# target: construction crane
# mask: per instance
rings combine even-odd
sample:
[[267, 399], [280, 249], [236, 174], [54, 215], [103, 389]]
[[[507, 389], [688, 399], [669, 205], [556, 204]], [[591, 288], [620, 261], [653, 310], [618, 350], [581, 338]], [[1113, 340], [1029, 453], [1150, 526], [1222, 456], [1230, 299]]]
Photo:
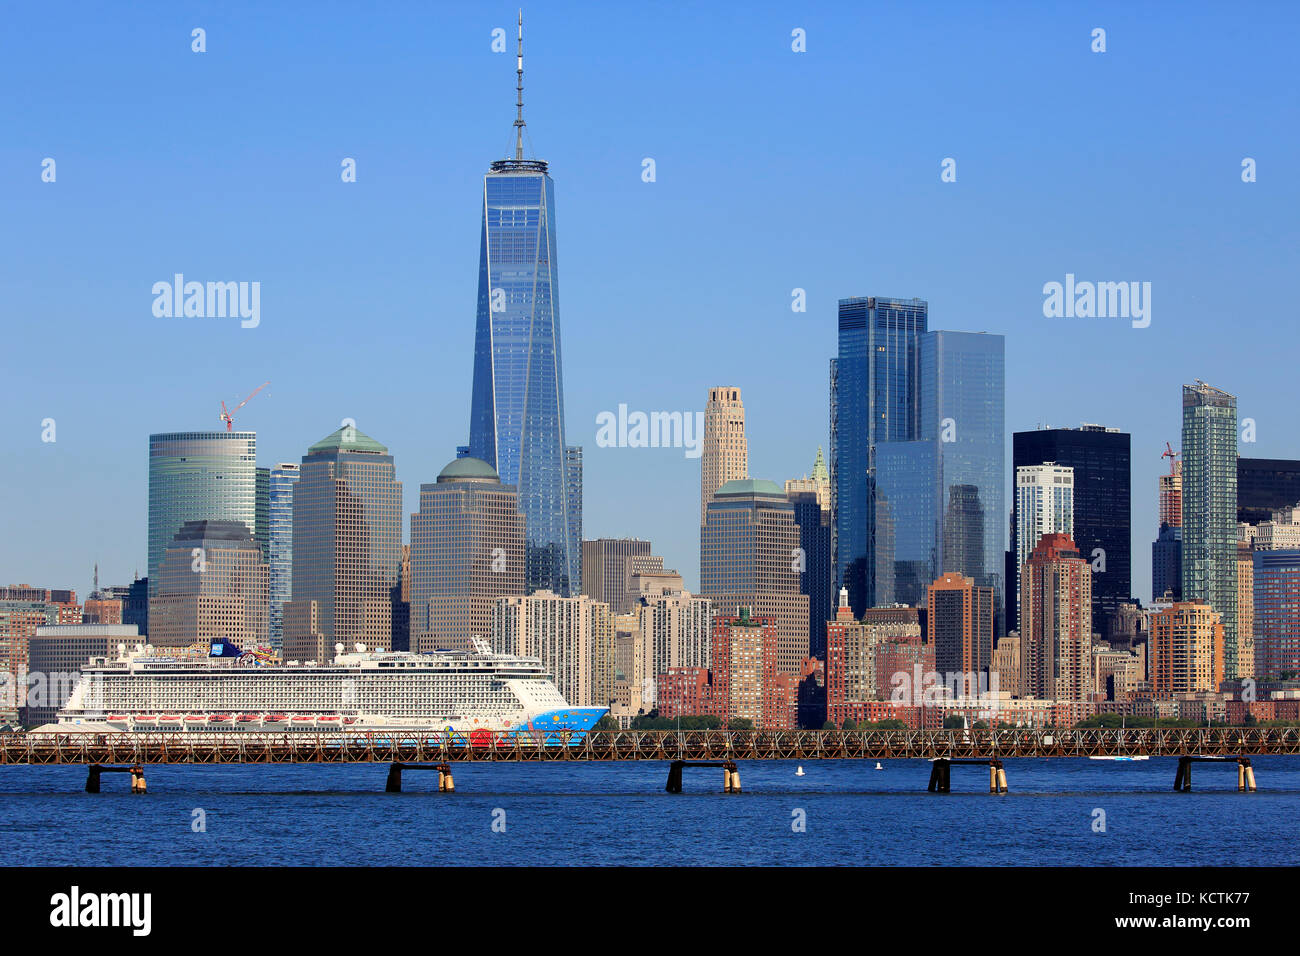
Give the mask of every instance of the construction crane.
[[224, 401], [221, 402], [221, 408], [220, 419], [226, 423], [226, 427], [228, 432], [233, 430], [234, 413], [238, 411], [252, 399], [253, 397], [271, 382], [267, 381], [262, 384], [245, 398], [245, 399], [232, 409], [228, 410]]
[[1177, 474], [1177, 459], [1180, 453], [1173, 450], [1169, 442], [1166, 442], [1166, 450], [1160, 457], [1170, 459], [1170, 475]]

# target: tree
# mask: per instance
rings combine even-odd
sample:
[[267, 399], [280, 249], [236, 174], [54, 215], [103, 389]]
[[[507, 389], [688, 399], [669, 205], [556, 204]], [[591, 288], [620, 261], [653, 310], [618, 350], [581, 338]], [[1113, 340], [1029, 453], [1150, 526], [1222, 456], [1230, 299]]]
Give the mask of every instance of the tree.
[[594, 726], [593, 729], [599, 731], [616, 730], [620, 729], [618, 721], [606, 713]]
[[750, 718], [733, 717], [728, 721], [727, 730], [754, 730], [753, 722]]
[[841, 729], [847, 731], [859, 729], [857, 723], [851, 719], [847, 719], [841, 724]]

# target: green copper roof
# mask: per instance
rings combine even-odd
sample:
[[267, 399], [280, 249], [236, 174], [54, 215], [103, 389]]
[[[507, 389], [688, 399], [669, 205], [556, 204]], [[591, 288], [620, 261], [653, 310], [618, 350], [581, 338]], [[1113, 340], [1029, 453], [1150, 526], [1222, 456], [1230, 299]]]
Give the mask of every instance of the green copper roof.
[[828, 472], [824, 461], [822, 448], [819, 444], [817, 451], [816, 457], [812, 473], [813, 478], [820, 481], [828, 481]]
[[332, 451], [350, 451], [388, 455], [388, 448], [352, 426], [343, 426], [308, 448], [308, 455]]
[[747, 478], [745, 479], [735, 479], [727, 482], [718, 489], [715, 496], [752, 495], [756, 494], [765, 495], [784, 496], [784, 492], [773, 482], [769, 480]]
[[500, 480], [497, 472], [486, 462], [478, 458], [470, 457], [463, 457], [451, 461], [438, 475], [438, 481], [461, 479], [473, 479]]

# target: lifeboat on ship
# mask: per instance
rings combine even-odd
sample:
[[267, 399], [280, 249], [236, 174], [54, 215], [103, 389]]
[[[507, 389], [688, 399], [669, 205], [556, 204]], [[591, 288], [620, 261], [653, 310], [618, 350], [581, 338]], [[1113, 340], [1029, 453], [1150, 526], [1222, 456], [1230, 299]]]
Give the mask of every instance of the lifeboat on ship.
[[155, 729], [158, 727], [159, 721], [158, 715], [136, 715], [133, 719], [135, 727], [146, 730]]
[[106, 723], [115, 728], [125, 729], [128, 724], [130, 719], [129, 715], [123, 714], [118, 714], [110, 713], [105, 716]]
[[209, 725], [232, 725], [235, 717], [231, 714], [211, 714], [208, 719]]
[[206, 724], [208, 719], [206, 715], [200, 714], [187, 714], [184, 719], [184, 726], [188, 729], [195, 729]]
[[237, 719], [239, 723], [253, 723], [261, 720], [261, 714], [255, 713], [245, 713], [239, 715]]
[[279, 713], [268, 713], [263, 718], [263, 726], [270, 728], [282, 728], [288, 721], [287, 715]]
[[163, 713], [158, 716], [158, 724], [161, 729], [176, 729], [180, 727], [184, 719], [183, 715], [174, 713]]
[[337, 729], [341, 727], [342, 721], [340, 715], [325, 715], [317, 718], [317, 726]]
[[314, 715], [295, 715], [291, 721], [291, 725], [296, 728], [301, 728], [314, 725], [316, 719]]

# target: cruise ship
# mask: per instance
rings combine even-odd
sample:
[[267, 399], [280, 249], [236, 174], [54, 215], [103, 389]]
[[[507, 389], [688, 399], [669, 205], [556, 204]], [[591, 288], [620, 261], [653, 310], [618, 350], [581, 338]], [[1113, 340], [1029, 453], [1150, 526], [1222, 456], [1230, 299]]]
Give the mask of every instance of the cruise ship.
[[172, 656], [148, 646], [120, 647], [118, 659], [98, 658], [86, 665], [55, 722], [36, 729], [33, 733], [221, 733], [342, 732], [360, 735], [453, 735], [476, 743], [497, 734], [550, 741], [590, 730], [608, 709], [569, 706], [539, 660], [495, 653], [479, 639], [470, 651], [421, 654], [402, 652], [368, 652], [359, 644], [355, 653], [337, 653], [333, 663], [276, 663], [224, 641], [213, 642], [207, 657]]

